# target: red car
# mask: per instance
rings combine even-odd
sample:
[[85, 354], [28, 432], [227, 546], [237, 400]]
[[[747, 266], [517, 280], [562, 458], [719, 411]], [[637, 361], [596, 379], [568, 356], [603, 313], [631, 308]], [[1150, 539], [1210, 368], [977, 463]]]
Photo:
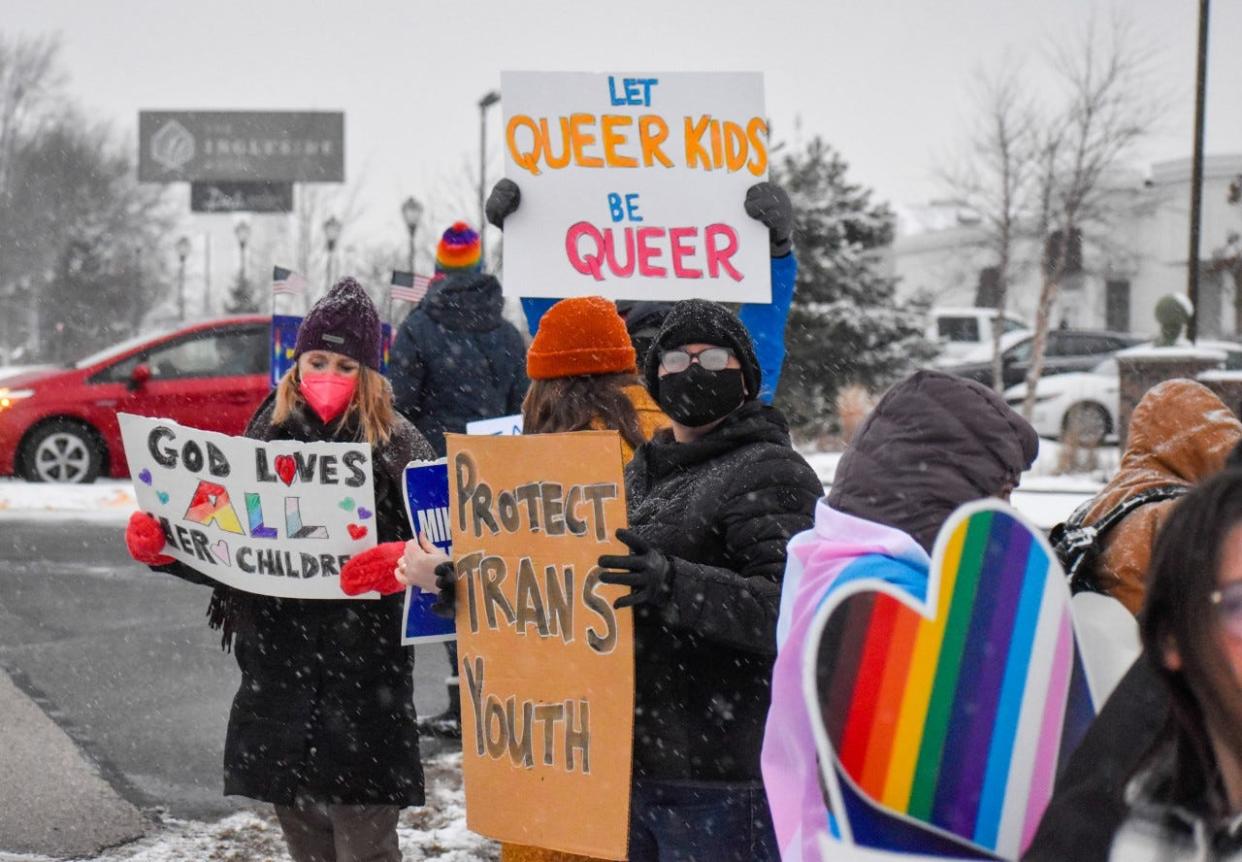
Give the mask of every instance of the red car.
[[234, 435], [241, 434], [250, 416], [269, 392], [270, 319], [265, 316], [240, 316], [187, 325], [173, 331], [135, 338], [62, 368], [31, 369], [0, 380], [0, 476], [20, 476], [32, 481], [84, 483], [101, 476], [124, 477], [129, 474], [117, 418], [118, 411], [167, 418], [189, 426]]

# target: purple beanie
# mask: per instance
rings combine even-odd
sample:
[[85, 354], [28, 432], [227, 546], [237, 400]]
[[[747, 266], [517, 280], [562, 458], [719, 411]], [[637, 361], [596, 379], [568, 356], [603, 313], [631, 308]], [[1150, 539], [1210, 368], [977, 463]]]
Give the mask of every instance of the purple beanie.
[[380, 370], [382, 347], [382, 334], [379, 316], [373, 303], [363, 287], [352, 277], [344, 277], [314, 305], [299, 327], [294, 353], [295, 360], [304, 352], [312, 350], [330, 351], [347, 356], [376, 371]]

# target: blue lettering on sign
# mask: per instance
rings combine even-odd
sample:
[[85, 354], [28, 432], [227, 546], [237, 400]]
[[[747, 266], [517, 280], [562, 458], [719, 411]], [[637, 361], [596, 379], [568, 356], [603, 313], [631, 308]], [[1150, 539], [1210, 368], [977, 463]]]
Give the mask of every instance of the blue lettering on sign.
[[607, 198], [612, 222], [617, 223], [627, 219], [632, 222], [642, 222], [643, 218], [638, 212], [638, 193], [630, 193], [623, 196], [614, 192], [608, 194]]
[[614, 106], [651, 106], [651, 88], [660, 82], [655, 78], [622, 78], [621, 83], [621, 92], [617, 88], [617, 79], [613, 76], [608, 76], [610, 103]]

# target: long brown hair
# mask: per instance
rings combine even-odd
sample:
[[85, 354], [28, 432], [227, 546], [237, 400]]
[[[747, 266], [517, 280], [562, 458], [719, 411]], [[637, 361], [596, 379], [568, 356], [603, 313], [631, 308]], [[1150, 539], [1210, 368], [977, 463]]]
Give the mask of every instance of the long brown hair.
[[[1171, 695], [1172, 707], [1169, 730], [1163, 740], [1173, 742], [1174, 770], [1171, 790], [1177, 802], [1189, 805], [1216, 802], [1211, 785], [1219, 771], [1212, 737], [1242, 763], [1242, 688], [1218, 640], [1233, 635], [1222, 633], [1212, 595], [1216, 591], [1225, 542], [1242, 522], [1242, 471], [1235, 469], [1222, 473], [1190, 492], [1178, 503], [1163, 526], [1154, 547], [1141, 626], [1144, 655], [1164, 681]], [[1164, 660], [1171, 649], [1176, 650], [1181, 666], [1173, 670]], [[1222, 817], [1233, 812], [1212, 812]]]
[[[372, 446], [387, 443], [396, 423], [396, 416], [393, 404], [393, 395], [389, 381], [377, 372], [366, 366], [360, 366], [358, 382], [349, 406], [337, 421], [334, 431], [340, 433], [355, 418], [364, 440]], [[284, 423], [305, 401], [300, 392], [300, 378], [296, 363], [282, 378], [278, 384], [271, 421], [274, 426]]]
[[523, 434], [554, 433], [587, 430], [598, 422], [606, 429], [618, 431], [628, 445], [635, 449], [645, 442], [634, 405], [622, 389], [639, 383], [636, 375], [628, 373], [604, 375], [576, 376], [532, 380], [521, 409], [524, 415]]

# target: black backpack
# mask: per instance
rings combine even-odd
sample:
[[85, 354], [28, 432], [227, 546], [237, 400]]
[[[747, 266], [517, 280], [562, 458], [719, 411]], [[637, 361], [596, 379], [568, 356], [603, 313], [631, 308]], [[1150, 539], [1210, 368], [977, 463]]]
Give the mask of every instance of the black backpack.
[[1105, 534], [1131, 513], [1143, 505], [1179, 498], [1191, 489], [1185, 485], [1167, 485], [1150, 489], [1124, 500], [1091, 525], [1083, 525], [1084, 521], [1095, 500], [1089, 500], [1078, 507], [1067, 520], [1053, 527], [1049, 535], [1049, 541], [1067, 577], [1073, 595], [1083, 592], [1105, 592], [1095, 576], [1095, 563], [1102, 549], [1102, 540]]

